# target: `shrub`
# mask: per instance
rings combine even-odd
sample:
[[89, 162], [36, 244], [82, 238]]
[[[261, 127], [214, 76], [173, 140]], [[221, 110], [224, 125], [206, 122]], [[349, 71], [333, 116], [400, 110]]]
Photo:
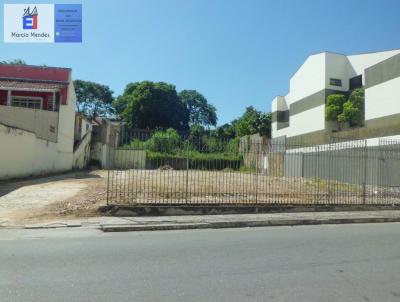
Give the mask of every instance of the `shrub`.
[[236, 170], [240, 168], [241, 160], [240, 156], [235, 156], [219, 153], [202, 153], [195, 151], [188, 152], [179, 154], [169, 154], [158, 152], [154, 152], [148, 151], [146, 157], [146, 168], [151, 169], [155, 169], [167, 165], [171, 167], [176, 170], [181, 170], [185, 169], [189, 166], [190, 169], [208, 170], [221, 170], [229, 168], [230, 169]]
[[182, 145], [182, 140], [180, 136], [175, 129], [170, 128], [165, 131], [156, 131], [152, 136], [146, 143], [146, 148], [151, 151], [156, 152], [164, 152], [171, 153], [183, 146]]
[[229, 140], [226, 151], [228, 151], [226, 152], [232, 154], [236, 155], [239, 154], [239, 147], [240, 139], [241, 138], [237, 137], [230, 140]]
[[358, 88], [353, 91], [349, 97], [347, 102], [343, 105], [343, 118], [340, 119], [346, 119], [344, 120], [349, 121], [351, 126], [362, 126], [364, 119], [364, 99], [365, 101], [364, 89], [360, 88]]
[[145, 149], [145, 142], [142, 141], [138, 139], [134, 139], [128, 144], [122, 147], [125, 149], [132, 149], [141, 150]]
[[325, 108], [325, 117], [326, 121], [336, 121], [338, 120], [338, 116], [342, 113], [343, 109], [343, 105], [346, 101], [346, 97], [344, 95], [340, 94], [332, 94], [327, 97], [327, 100]]

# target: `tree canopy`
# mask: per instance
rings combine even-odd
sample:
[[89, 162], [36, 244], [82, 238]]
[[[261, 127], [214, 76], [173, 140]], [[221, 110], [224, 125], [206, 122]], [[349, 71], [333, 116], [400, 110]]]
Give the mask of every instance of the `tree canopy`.
[[77, 107], [79, 112], [84, 112], [88, 117], [104, 116], [108, 116], [114, 113], [114, 108], [112, 107], [113, 97], [113, 92], [108, 86], [88, 81], [79, 80], [75, 80], [74, 83], [75, 91], [77, 99]]
[[364, 88], [358, 88], [353, 90], [347, 100], [345, 95], [339, 94], [333, 94], [328, 96], [325, 109], [325, 119], [328, 121], [349, 122], [351, 127], [358, 126], [362, 126], [364, 119]]
[[211, 126], [216, 126], [217, 122], [217, 118], [216, 109], [213, 105], [209, 104], [206, 98], [200, 93], [195, 90], [182, 90], [179, 94], [180, 101], [185, 105], [188, 111], [189, 117], [189, 126], [196, 125], [208, 127]]
[[162, 82], [143, 81], [138, 83], [132, 83], [128, 84], [123, 95], [113, 103], [123, 120], [127, 122], [129, 126], [134, 128], [155, 129], [159, 128], [164, 129], [172, 128], [179, 131], [188, 130], [189, 117], [188, 110], [179, 98], [174, 85], [169, 84]]
[[348, 99], [343, 105], [343, 112], [338, 115], [338, 122], [347, 121], [350, 123], [350, 126], [362, 126], [364, 119], [364, 91], [361, 87], [357, 89], [353, 90]]
[[264, 136], [271, 137], [271, 113], [264, 113], [255, 109], [255, 108], [251, 106], [247, 107], [245, 113], [238, 119], [232, 122], [234, 129], [235, 127], [236, 136], [241, 137], [246, 135], [250, 135], [258, 133]]
[[339, 94], [332, 94], [328, 96], [327, 95], [327, 100], [325, 108], [325, 119], [328, 121], [337, 121], [338, 117], [342, 112], [343, 110], [343, 105], [346, 101], [346, 99], [345, 95]]
[[15, 60], [1, 61], [0, 60], [0, 64], [18, 65], [27, 65], [27, 64], [24, 60], [20, 59], [13, 59]]

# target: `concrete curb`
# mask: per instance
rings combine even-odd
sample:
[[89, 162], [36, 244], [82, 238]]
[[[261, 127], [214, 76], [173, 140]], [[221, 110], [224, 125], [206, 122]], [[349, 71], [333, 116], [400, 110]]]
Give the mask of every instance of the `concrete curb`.
[[348, 212], [365, 211], [392, 210], [400, 210], [400, 205], [336, 205], [332, 204], [328, 205], [317, 204], [311, 205], [281, 204], [239, 205], [225, 205], [221, 204], [201, 205], [185, 205], [183, 204], [159, 205], [150, 204], [146, 205], [138, 205], [109, 205], [99, 207], [99, 213], [109, 216], [118, 217], [134, 217], [157, 216], [175, 216], [198, 215], [211, 215], [234, 214], [290, 213], [309, 212], [337, 212], [344, 211]]
[[282, 219], [258, 221], [225, 221], [213, 222], [191, 223], [179, 223], [157, 224], [117, 224], [111, 225], [105, 224], [100, 226], [100, 229], [104, 232], [120, 232], [143, 231], [172, 230], [199, 229], [235, 228], [246, 227], [256, 227], [279, 226], [313, 225], [330, 224], [342, 224], [377, 223], [400, 222], [400, 217], [391, 218], [377, 217], [367, 217], [363, 218], [340, 218], [318, 219]]

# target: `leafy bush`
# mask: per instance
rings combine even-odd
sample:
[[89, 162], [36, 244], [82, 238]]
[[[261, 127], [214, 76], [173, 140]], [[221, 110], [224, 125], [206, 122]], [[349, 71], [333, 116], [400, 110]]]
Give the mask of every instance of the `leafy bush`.
[[346, 101], [346, 97], [344, 95], [340, 94], [332, 94], [327, 97], [327, 100], [325, 108], [325, 117], [326, 121], [336, 121], [338, 120], [338, 116], [342, 113], [343, 109], [343, 105]]
[[156, 152], [162, 152], [171, 153], [179, 149], [182, 145], [182, 140], [180, 136], [175, 129], [170, 128], [165, 131], [156, 131], [152, 136], [146, 143], [146, 148], [151, 151]]
[[229, 141], [227, 147], [226, 152], [236, 155], [239, 154], [239, 147], [240, 139], [241, 138], [237, 137], [230, 140]]
[[195, 151], [177, 154], [169, 154], [158, 152], [154, 152], [148, 151], [146, 158], [146, 168], [151, 169], [158, 168], [167, 165], [172, 167], [173, 169], [180, 170], [186, 169], [189, 165], [189, 169], [212, 170], [221, 170], [229, 168], [230, 169], [236, 170], [240, 168], [241, 160], [240, 156], [235, 156], [219, 153], [202, 153]]
[[146, 146], [145, 142], [142, 141], [138, 139], [133, 139], [129, 144], [124, 146], [124, 147], [122, 148], [127, 149], [144, 150], [146, 148], [145, 144]]
[[364, 89], [358, 88], [353, 91], [349, 97], [349, 98], [343, 105], [343, 112], [338, 116], [338, 120], [341, 122], [349, 121], [351, 126], [362, 126], [364, 119]]

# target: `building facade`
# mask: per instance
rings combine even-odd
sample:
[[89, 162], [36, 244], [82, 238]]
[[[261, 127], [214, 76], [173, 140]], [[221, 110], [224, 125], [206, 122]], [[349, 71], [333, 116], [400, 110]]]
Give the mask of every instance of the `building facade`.
[[0, 179], [52, 173], [70, 170], [74, 167], [74, 129], [76, 98], [73, 83], [71, 79], [71, 69], [35, 66], [5, 65], [0, 65]]
[[[293, 144], [305, 143], [314, 145], [331, 143], [333, 138], [338, 138], [343, 140], [368, 139], [375, 141], [380, 138], [400, 138], [400, 49], [348, 56], [329, 52], [324, 52], [309, 56], [303, 64], [295, 73], [290, 80], [290, 87], [288, 95], [275, 97], [272, 103], [272, 135], [273, 141], [283, 141]], [[354, 89], [362, 86], [365, 90], [365, 120], [362, 127], [352, 128], [341, 131], [333, 130], [325, 119], [325, 103], [328, 95], [337, 93], [348, 94]]]

